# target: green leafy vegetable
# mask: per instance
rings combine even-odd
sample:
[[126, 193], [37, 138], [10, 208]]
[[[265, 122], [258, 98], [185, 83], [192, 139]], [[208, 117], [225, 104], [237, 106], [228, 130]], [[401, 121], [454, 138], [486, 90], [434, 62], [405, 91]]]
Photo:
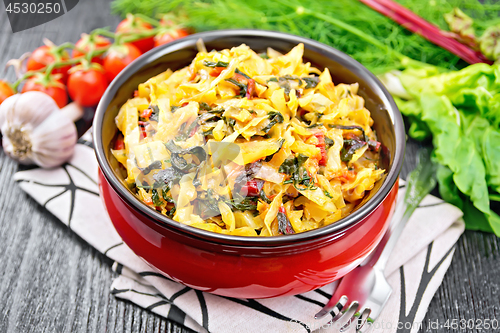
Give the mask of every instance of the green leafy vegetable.
[[214, 62], [206, 60], [205, 59], [204, 64], [205, 66], [213, 68], [218, 67], [227, 67], [228, 65], [228, 63], [227, 62], [217, 61], [219, 62]]
[[182, 176], [182, 173], [178, 170], [172, 167], [164, 169], [163, 169], [159, 171], [154, 175], [153, 176], [154, 181], [155, 179], [155, 183], [153, 187], [158, 188], [164, 187], [166, 184], [166, 187], [171, 188], [174, 184], [178, 183]]
[[199, 105], [199, 109], [201, 110], [210, 111], [213, 109], [205, 102], [200, 102]]
[[290, 234], [294, 234], [295, 232], [292, 225], [290, 221], [284, 212], [284, 208], [282, 212], [281, 210], [277, 213], [278, 225], [279, 233], [285, 235]]
[[262, 130], [263, 132], [267, 134], [275, 124], [279, 123], [283, 123], [284, 119], [283, 115], [279, 112], [272, 111], [268, 113], [269, 120], [270, 120], [269, 124], [265, 126]]
[[[196, 146], [185, 149], [183, 149], [175, 144], [173, 140], [171, 140], [165, 144], [166, 148], [171, 152], [171, 163], [174, 168], [182, 172], [187, 172], [194, 167], [198, 167], [201, 162], [206, 160], [207, 155], [204, 149], [200, 146]], [[197, 163], [189, 163], [182, 157], [185, 155], [191, 155], [197, 158]]]
[[334, 141], [328, 137], [326, 135], [325, 138], [325, 149], [327, 150], [334, 145]]
[[186, 126], [187, 122], [182, 124], [178, 131], [178, 134], [175, 138], [176, 141], [185, 141], [195, 133], [195, 130], [199, 124], [198, 123], [198, 118], [190, 124], [186, 129]]
[[269, 199], [263, 189], [261, 189], [259, 193], [259, 197], [266, 203], [270, 204], [272, 201], [273, 200]]
[[250, 77], [243, 72], [237, 68], [236, 68], [235, 72], [236, 74], [240, 74], [241, 75], [247, 79], [251, 79]]
[[313, 190], [317, 188], [314, 183], [314, 179], [310, 177], [304, 165], [308, 158], [308, 157], [302, 154], [298, 154], [298, 155], [292, 158], [287, 159], [280, 165], [279, 170], [280, 173], [284, 173], [290, 176], [290, 179], [284, 182], [284, 184], [293, 183], [295, 187], [299, 190]]
[[457, 72], [442, 73], [431, 67], [409, 69], [402, 72], [399, 77], [404, 87], [413, 99], [397, 99], [398, 105], [403, 113], [418, 120], [421, 124], [425, 124], [426, 130], [419, 132], [410, 130], [410, 135], [421, 138], [420, 134], [431, 134], [434, 148], [433, 159], [440, 164], [437, 174], [441, 196], [447, 201], [454, 204], [463, 210], [467, 228], [492, 232], [500, 236], [500, 217], [490, 209], [490, 192], [500, 193], [500, 109], [498, 105], [500, 90], [500, 65], [475, 64]]
[[256, 210], [257, 208], [257, 197], [247, 197], [240, 201], [232, 200], [229, 203], [234, 209], [243, 211], [250, 210], [248, 211]]
[[[349, 0], [339, 0], [335, 1], [319, 0], [304, 1], [300, 0], [279, 1], [257, 0], [252, 1], [240, 0], [175, 0], [171, 1], [157, 0], [144, 1], [130, 0], [115, 0], [112, 4], [113, 11], [124, 16], [128, 13], [140, 13], [151, 16], [160, 13], [167, 13], [181, 9], [187, 16], [186, 24], [198, 31], [241, 28], [252, 28], [281, 31], [313, 39], [332, 46], [350, 55], [374, 72], [383, 73], [391, 69], [402, 67], [400, 61], [406, 56], [412, 59], [432, 64], [443, 68], [452, 69], [462, 68], [468, 65], [457, 57], [415, 34], [410, 34], [401, 26], [357, 1]], [[499, 11], [500, 5], [494, 0], [448, 0], [430, 1], [398, 0], [399, 3], [443, 29], [448, 28], [442, 16], [456, 7], [462, 8], [466, 14], [473, 18], [481, 18], [475, 21], [476, 32], [482, 33], [486, 28], [500, 23]]]
[[152, 171], [156, 169], [160, 169], [162, 168], [162, 164], [161, 161], [157, 161], [159, 160], [152, 162], [151, 164], [144, 168], [139, 168], [144, 175], [146, 175], [150, 173]]
[[157, 206], [157, 207], [162, 205], [163, 203], [160, 198], [157, 190], [155, 189], [153, 189], [152, 192], [152, 200], [154, 205]]
[[319, 77], [303, 77], [302, 80], [306, 82], [306, 84], [305, 89], [314, 88], [318, 85], [319, 81]]
[[356, 151], [357, 150], [361, 148], [367, 144], [367, 142], [354, 139], [347, 139], [349, 140], [344, 140], [344, 144], [340, 155], [341, 159], [343, 162], [347, 162], [351, 161], [352, 157]]
[[247, 85], [244, 84], [239, 82], [234, 79], [230, 78], [232, 79], [226, 79], [225, 81], [229, 82], [235, 85], [239, 88], [239, 96], [241, 97], [245, 97], [247, 92]]
[[162, 196], [165, 201], [171, 203], [175, 203], [173, 199], [167, 194], [170, 189], [167, 186], [162, 189]]
[[357, 130], [361, 131], [362, 135], [362, 139], [365, 141], [368, 141], [368, 139], [363, 128], [361, 126], [351, 125], [353, 126], [341, 125], [329, 125], [330, 128], [335, 128], [345, 130]]
[[149, 119], [149, 120], [154, 121], [158, 121], [159, 111], [159, 107], [156, 105], [150, 105], [149, 108], [152, 109], [152, 113]]

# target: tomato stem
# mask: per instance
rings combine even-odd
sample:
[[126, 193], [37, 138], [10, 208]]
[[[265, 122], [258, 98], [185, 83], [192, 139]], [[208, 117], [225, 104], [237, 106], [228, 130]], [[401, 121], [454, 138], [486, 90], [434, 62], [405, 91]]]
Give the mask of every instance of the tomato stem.
[[145, 22], [150, 24], [156, 27], [158, 27], [160, 26], [160, 22], [159, 21], [144, 15], [139, 13], [138, 13], [134, 15], [136, 16], [135, 17], [139, 18]]
[[138, 33], [119, 33], [116, 40], [115, 41], [116, 44], [124, 44], [128, 43], [133, 42], [140, 39], [150, 37], [155, 35], [161, 30], [157, 28], [144, 32]]
[[76, 46], [73, 44], [69, 42], [66, 42], [56, 47], [55, 51], [59, 53], [65, 49], [74, 49]]
[[92, 36], [98, 35], [102, 35], [102, 36], [111, 38], [115, 39], [116, 34], [108, 30], [108, 28], [98, 28], [94, 30], [89, 34]]

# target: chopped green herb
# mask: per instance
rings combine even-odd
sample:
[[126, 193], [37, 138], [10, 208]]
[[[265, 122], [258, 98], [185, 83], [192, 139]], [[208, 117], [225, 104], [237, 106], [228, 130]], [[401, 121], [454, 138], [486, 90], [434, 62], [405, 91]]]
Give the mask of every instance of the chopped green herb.
[[283, 123], [284, 119], [280, 112], [272, 111], [268, 113], [269, 120], [270, 120], [269, 124], [265, 126], [262, 130], [266, 135], [276, 123]]
[[354, 139], [350, 139], [348, 140], [344, 140], [344, 144], [340, 155], [341, 159], [343, 162], [347, 162], [351, 161], [353, 155], [356, 151], [357, 150], [367, 144], [366, 142]]
[[267, 162], [271, 161], [275, 154], [279, 152], [283, 145], [285, 141], [285, 139], [281, 139], [279, 142], [279, 146], [278, 150], [270, 155], [266, 156], [265, 161]]
[[149, 108], [152, 109], [152, 113], [149, 119], [151, 121], [158, 121], [159, 111], [159, 107], [156, 105], [150, 105]]
[[202, 102], [200, 103], [199, 104], [199, 108], [200, 110], [211, 111], [212, 109], [206, 102]]
[[324, 194], [329, 198], [333, 198], [333, 197], [328, 191], [324, 190], [323, 189]]
[[[194, 167], [198, 167], [201, 162], [205, 160], [207, 156], [205, 150], [200, 146], [196, 146], [185, 149], [183, 149], [175, 144], [173, 140], [171, 140], [165, 144], [166, 148], [171, 152], [171, 163], [174, 168], [179, 170], [183, 172], [187, 172]], [[188, 163], [182, 156], [184, 155], [191, 155], [197, 158], [199, 163], [198, 164], [192, 163]]]
[[235, 124], [236, 124], [236, 120], [232, 118], [224, 117], [223, 118], [224, 122], [229, 126], [233, 128], [234, 128]]
[[220, 61], [216, 62], [205, 60], [204, 63], [204, 65], [211, 68], [220, 67], [227, 67], [229, 63]]
[[286, 159], [279, 167], [279, 172], [284, 173], [290, 176], [290, 179], [284, 182], [284, 184], [292, 181], [295, 187], [299, 190], [313, 190], [317, 188], [314, 183], [303, 164], [307, 161], [308, 157], [302, 154], [299, 154], [295, 157]]
[[300, 87], [303, 84], [302, 79], [296, 76], [288, 75], [288, 74], [286, 75], [285, 76], [280, 78], [280, 82], [282, 80], [286, 80], [297, 81]]
[[327, 150], [334, 145], [334, 141], [328, 137], [326, 136], [324, 137], [325, 143], [325, 149]]
[[175, 137], [176, 141], [181, 141], [186, 140], [185, 133], [185, 129], [187, 122], [184, 123], [180, 125], [178, 132], [179, 134]]
[[157, 190], [155, 189], [153, 189], [152, 192], [152, 200], [154, 205], [157, 206], [157, 207], [162, 205], [163, 203], [160, 198]]
[[169, 194], [167, 194], [169, 190], [170, 190], [168, 186], [164, 186], [166, 187], [162, 188], [162, 196], [165, 201], [170, 203], [174, 203], [173, 199], [172, 198], [167, 195]]
[[216, 114], [220, 114], [224, 112], [226, 110], [224, 109], [214, 109], [207, 111], [210, 113]]
[[248, 197], [238, 202], [236, 202], [233, 200], [227, 203], [230, 204], [234, 209], [244, 211], [248, 210], [249, 211], [256, 210], [257, 208], [257, 197]]
[[231, 79], [226, 79], [225, 81], [229, 82], [235, 85], [240, 89], [239, 96], [241, 97], [245, 97], [247, 92], [247, 87], [246, 85], [239, 82], [234, 79], [230, 78]]
[[246, 74], [242, 72], [242, 71], [237, 68], [236, 67], [235, 73], [239, 74], [243, 76], [248, 79], [251, 79], [251, 77], [250, 77]]
[[259, 197], [266, 203], [269, 204], [273, 201], [270, 199], [269, 199], [263, 189], [261, 189], [259, 193]]
[[368, 141], [368, 139], [363, 128], [361, 126], [351, 125], [353, 126], [341, 125], [334, 125], [330, 124], [329, 127], [331, 128], [335, 128], [345, 130], [358, 130], [362, 132], [363, 139], [364, 141]]
[[294, 234], [295, 232], [292, 225], [291, 224], [285, 213], [279, 211], [277, 215], [278, 223], [278, 229], [279, 233], [285, 235], [290, 234]]
[[208, 130], [202, 133], [204, 136], [212, 135], [213, 133], [213, 129], [209, 129], [211, 130]]
[[151, 164], [144, 168], [137, 168], [145, 175], [149, 174], [152, 170], [159, 169], [163, 168], [162, 167], [162, 162], [157, 160], [151, 163]]
[[176, 141], [184, 141], [186, 140], [194, 134], [193, 132], [198, 125], [198, 118], [194, 121], [193, 121], [187, 129], [185, 128], [187, 123], [183, 123], [179, 129], [178, 133], [179, 133], [175, 138]]
[[170, 168], [163, 169], [154, 175], [153, 174], [153, 178], [155, 181], [153, 188], [161, 188], [165, 187], [165, 184], [169, 189], [170, 188], [180, 180], [182, 176], [182, 173], [178, 170], [172, 167], [168, 167]]
[[305, 90], [306, 89], [314, 88], [318, 85], [319, 81], [319, 77], [303, 77], [302, 80], [306, 82]]
[[175, 206], [169, 211], [167, 212], [169, 213], [167, 213], [169, 217], [173, 218], [174, 215], [176, 211], [176, 206]]

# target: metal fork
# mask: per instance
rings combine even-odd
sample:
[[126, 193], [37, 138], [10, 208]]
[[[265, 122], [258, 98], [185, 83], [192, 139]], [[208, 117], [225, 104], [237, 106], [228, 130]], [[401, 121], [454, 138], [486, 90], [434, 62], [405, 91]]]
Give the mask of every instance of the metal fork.
[[388, 259], [398, 239], [408, 220], [421, 201], [436, 186], [436, 181], [434, 177], [435, 165], [431, 162], [429, 150], [423, 149], [419, 152], [419, 162], [416, 168], [409, 174], [406, 185], [407, 189], [403, 202], [398, 203], [392, 218], [390, 227], [373, 253], [359, 266], [342, 278], [337, 288], [328, 303], [314, 317], [318, 319], [331, 312], [333, 318], [329, 323], [330, 325], [342, 319], [343, 326], [339, 329], [342, 332], [348, 329], [357, 316], [356, 332], [366, 332], [371, 325], [366, 325], [368, 319], [371, 323], [378, 317], [393, 290], [386, 279], [384, 272]]

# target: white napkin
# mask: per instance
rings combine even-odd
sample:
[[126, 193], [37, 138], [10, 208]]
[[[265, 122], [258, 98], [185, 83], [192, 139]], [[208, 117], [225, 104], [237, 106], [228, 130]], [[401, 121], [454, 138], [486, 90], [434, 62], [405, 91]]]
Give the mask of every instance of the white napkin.
[[[331, 317], [315, 320], [314, 316], [329, 299], [334, 290], [334, 284], [300, 295], [260, 300], [232, 299], [194, 290], [172, 281], [155, 272], [123, 243], [109, 219], [99, 196], [97, 181], [97, 163], [92, 146], [90, 135], [86, 134], [77, 144], [74, 156], [67, 164], [53, 170], [35, 169], [18, 172], [14, 177], [21, 188], [76, 233], [99, 251], [115, 261], [113, 267], [118, 274], [111, 287], [111, 292], [117, 297], [129, 300], [140, 306], [197, 331], [218, 333], [233, 332], [286, 332], [337, 331], [336, 327], [327, 324]], [[408, 223], [387, 265], [386, 274], [393, 291], [388, 303], [377, 320], [372, 325], [372, 332], [417, 332], [433, 296], [450, 264], [454, 251], [454, 245], [464, 230], [461, 211], [437, 198], [429, 195], [425, 198]], [[399, 196], [404, 195], [405, 187], [401, 185]]]

